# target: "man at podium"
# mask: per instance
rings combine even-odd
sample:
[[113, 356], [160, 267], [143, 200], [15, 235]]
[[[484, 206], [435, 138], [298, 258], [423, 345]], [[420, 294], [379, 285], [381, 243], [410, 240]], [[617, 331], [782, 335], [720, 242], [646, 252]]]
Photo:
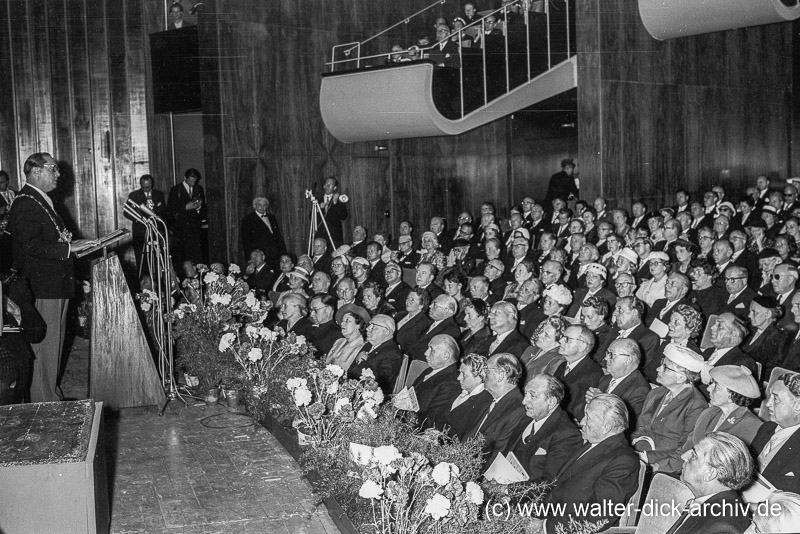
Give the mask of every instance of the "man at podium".
[[62, 399], [57, 382], [65, 331], [68, 302], [74, 291], [75, 282], [72, 255], [95, 245], [96, 241], [85, 239], [72, 240], [72, 235], [55, 210], [52, 199], [46, 194], [56, 188], [59, 175], [58, 164], [49, 153], [34, 153], [25, 160], [23, 171], [28, 182], [20, 191], [11, 207], [8, 224], [12, 239], [14, 265], [19, 272], [29, 280], [38, 311], [47, 325], [46, 335], [41, 342], [33, 345], [35, 356], [31, 393], [31, 402], [56, 401]]

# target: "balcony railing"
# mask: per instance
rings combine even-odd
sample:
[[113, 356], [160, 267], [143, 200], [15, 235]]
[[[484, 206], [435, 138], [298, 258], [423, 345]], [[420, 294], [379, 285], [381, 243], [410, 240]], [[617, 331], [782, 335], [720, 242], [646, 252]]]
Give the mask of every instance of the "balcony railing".
[[331, 60], [326, 63], [330, 73], [373, 68], [389, 68], [419, 61], [432, 61], [437, 65], [433, 83], [434, 101], [441, 113], [449, 118], [460, 118], [502, 96], [574, 55], [574, 10], [570, 4], [575, 0], [551, 0], [547, 1], [515, 0], [506, 3], [500, 8], [488, 12], [470, 24], [452, 31], [433, 44], [364, 56], [365, 45], [395, 28], [411, 21], [447, 1], [440, 0], [363, 41], [338, 44], [331, 49]]

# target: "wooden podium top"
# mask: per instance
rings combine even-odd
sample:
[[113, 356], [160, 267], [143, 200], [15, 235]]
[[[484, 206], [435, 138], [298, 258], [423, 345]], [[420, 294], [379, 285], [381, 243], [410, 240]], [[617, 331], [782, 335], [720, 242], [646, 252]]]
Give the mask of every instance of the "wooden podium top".
[[0, 452], [0, 467], [78, 462], [85, 461], [89, 450], [92, 425], [95, 413], [95, 403], [91, 399], [82, 401], [37, 403], [0, 406]]

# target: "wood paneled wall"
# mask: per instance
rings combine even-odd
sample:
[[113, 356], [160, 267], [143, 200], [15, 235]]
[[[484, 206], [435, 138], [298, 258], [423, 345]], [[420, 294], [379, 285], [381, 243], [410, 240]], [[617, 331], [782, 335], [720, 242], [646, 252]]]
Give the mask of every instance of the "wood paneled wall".
[[[210, 197], [218, 202], [209, 205], [211, 257], [240, 260], [239, 225], [256, 195], [268, 196], [293, 250], [306, 250], [311, 206], [303, 192], [315, 184], [320, 188], [325, 176], [338, 176], [341, 191], [351, 196], [350, 217], [346, 224], [346, 236], [354, 225], [365, 225], [370, 232], [393, 231], [401, 219], [409, 219], [422, 229], [432, 215], [443, 215], [454, 221], [462, 206], [477, 212], [481, 202], [489, 199], [503, 206], [509, 203], [507, 129], [505, 119], [459, 137], [350, 144], [339, 143], [327, 132], [319, 114], [319, 78], [333, 45], [361, 38], [402, 19], [415, 10], [432, 3], [426, 0], [398, 3], [351, 0], [300, 2], [289, 0], [266, 2], [258, 0], [214, 0], [205, 3], [200, 22], [201, 47], [209, 52], [204, 84], [204, 133], [211, 146], [206, 146], [206, 168], [209, 176], [216, 174], [222, 179], [207, 181]], [[389, 51], [392, 42], [411, 44], [413, 38], [428, 29], [420, 25], [403, 29], [377, 42], [375, 50]], [[431, 26], [437, 11], [424, 18]]]
[[740, 193], [763, 172], [784, 180], [791, 170], [791, 136], [792, 36], [790, 23], [763, 26], [659, 42], [650, 37], [641, 23], [636, 3], [625, 0], [586, 0], [578, 3], [579, 97], [579, 135], [580, 167], [584, 194], [591, 197], [601, 194], [629, 207], [632, 198], [672, 203], [674, 192], [681, 187], [700, 192], [719, 182], [733, 192]]
[[85, 237], [94, 237], [126, 225], [121, 207], [129, 192], [138, 187], [138, 177], [149, 172], [156, 174], [160, 187], [171, 185], [163, 164], [157, 173], [150, 163], [151, 145], [159, 155], [163, 140], [154, 139], [147, 127], [153, 116], [148, 116], [149, 74], [149, 33], [164, 28], [164, 11], [160, 3], [141, 0], [2, 0], [0, 4], [0, 70], [3, 74], [3, 88], [0, 92], [0, 167], [10, 172], [12, 187], [19, 187], [24, 160], [33, 152], [48, 151], [60, 162], [61, 174], [55, 196], [61, 197], [65, 210], [62, 214], [74, 231]]

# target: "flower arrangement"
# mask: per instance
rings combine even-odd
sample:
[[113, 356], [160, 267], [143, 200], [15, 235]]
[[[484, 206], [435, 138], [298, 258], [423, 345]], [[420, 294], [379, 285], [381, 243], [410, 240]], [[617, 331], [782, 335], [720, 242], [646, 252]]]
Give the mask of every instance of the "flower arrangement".
[[376, 531], [409, 534], [431, 529], [435, 525], [438, 530], [460, 531], [477, 521], [485, 493], [475, 481], [462, 479], [461, 469], [453, 463], [441, 462], [432, 467], [425, 455], [415, 452], [403, 456], [392, 444], [375, 448], [372, 457], [363, 462], [366, 477], [359, 490], [359, 496], [370, 500], [373, 514], [373, 524]]
[[286, 381], [287, 388], [291, 393], [297, 412], [293, 426], [310, 432], [313, 443], [319, 444], [336, 438], [345, 424], [358, 420], [377, 418], [377, 407], [384, 401], [384, 396], [371, 370], [367, 369], [363, 371], [359, 380], [348, 379], [343, 369], [337, 365], [328, 365], [324, 368], [309, 369], [306, 373], [307, 378], [293, 377]]
[[270, 302], [259, 301], [244, 281], [236, 278], [238, 268], [233, 263], [228, 272], [233, 273], [223, 277], [201, 265], [197, 267], [202, 276], [202, 284], [198, 284], [198, 299], [186, 297], [189, 302], [182, 303], [171, 314], [177, 346], [178, 364], [185, 372], [198, 376], [202, 387], [214, 387], [225, 381], [240, 382], [242, 371], [235, 361], [219, 357], [220, 340], [224, 334], [229, 333], [235, 336], [243, 326], [262, 322], [272, 305]]

